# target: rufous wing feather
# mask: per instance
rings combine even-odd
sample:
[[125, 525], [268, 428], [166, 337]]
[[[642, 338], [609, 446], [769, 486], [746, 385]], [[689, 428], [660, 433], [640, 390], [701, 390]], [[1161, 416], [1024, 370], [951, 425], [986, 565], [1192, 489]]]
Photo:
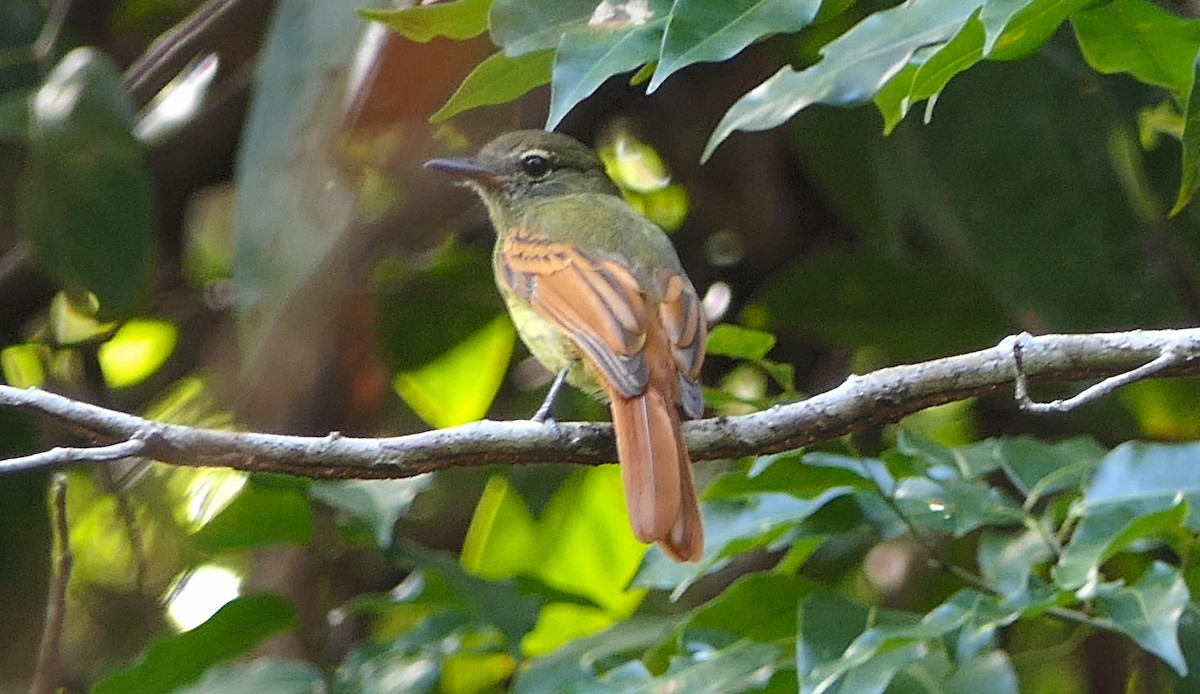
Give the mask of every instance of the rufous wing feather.
[[703, 529], [688, 455], [682, 436], [679, 410], [698, 417], [701, 404], [698, 376], [703, 353], [705, 329], [694, 289], [681, 273], [657, 278], [658, 287], [641, 287], [633, 270], [612, 259], [594, 259], [570, 245], [523, 229], [511, 230], [502, 243], [496, 270], [504, 283], [542, 317], [570, 337], [609, 397], [630, 522], [635, 535], [644, 542], [657, 542], [677, 561], [697, 561], [703, 552]]

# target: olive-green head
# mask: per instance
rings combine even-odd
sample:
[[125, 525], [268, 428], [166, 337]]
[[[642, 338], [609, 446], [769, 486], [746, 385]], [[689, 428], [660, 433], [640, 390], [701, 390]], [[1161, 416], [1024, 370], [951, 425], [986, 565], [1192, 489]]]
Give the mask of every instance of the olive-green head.
[[531, 205], [549, 198], [578, 193], [594, 193], [620, 195], [619, 190], [607, 175], [603, 164], [594, 151], [576, 140], [561, 134], [538, 130], [521, 130], [501, 135], [486, 145], [472, 158], [436, 159], [426, 162], [426, 167], [454, 174], [477, 192], [484, 201], [499, 232]]

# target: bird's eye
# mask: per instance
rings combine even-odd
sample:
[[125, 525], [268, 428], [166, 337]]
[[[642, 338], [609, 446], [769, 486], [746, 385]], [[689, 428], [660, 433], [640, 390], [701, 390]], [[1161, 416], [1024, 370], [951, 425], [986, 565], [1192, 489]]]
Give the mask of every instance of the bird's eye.
[[539, 179], [547, 175], [552, 168], [552, 162], [546, 157], [539, 154], [527, 154], [520, 159], [520, 165], [524, 173], [533, 178]]

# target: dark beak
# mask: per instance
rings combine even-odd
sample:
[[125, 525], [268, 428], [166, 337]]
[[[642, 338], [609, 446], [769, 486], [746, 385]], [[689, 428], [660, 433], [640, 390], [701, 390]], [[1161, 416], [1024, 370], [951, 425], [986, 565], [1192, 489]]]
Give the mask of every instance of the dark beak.
[[499, 172], [482, 164], [477, 160], [470, 158], [445, 158], [443, 159], [433, 159], [424, 163], [425, 168], [446, 172], [461, 178], [480, 180], [494, 179], [500, 176]]

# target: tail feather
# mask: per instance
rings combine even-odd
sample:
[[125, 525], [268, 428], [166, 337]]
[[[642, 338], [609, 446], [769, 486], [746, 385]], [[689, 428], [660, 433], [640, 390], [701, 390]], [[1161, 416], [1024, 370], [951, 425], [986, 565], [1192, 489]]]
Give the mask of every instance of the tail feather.
[[642, 395], [632, 398], [611, 397], [613, 420], [630, 522], [635, 535], [643, 542], [658, 542], [666, 553], [678, 561], [697, 561], [703, 553], [703, 529], [686, 446], [683, 441], [678, 411], [657, 388], [648, 388]]

